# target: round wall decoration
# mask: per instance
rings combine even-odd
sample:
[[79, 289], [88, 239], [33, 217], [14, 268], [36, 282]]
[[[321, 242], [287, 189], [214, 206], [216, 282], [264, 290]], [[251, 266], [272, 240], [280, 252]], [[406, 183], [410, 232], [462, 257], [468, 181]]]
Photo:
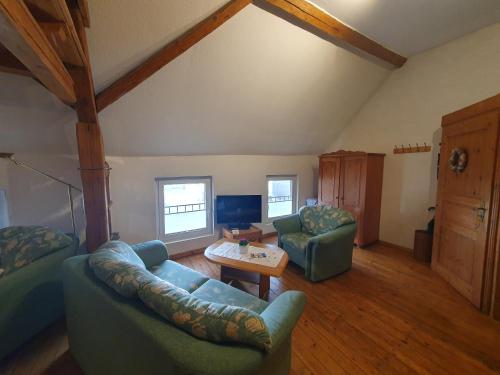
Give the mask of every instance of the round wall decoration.
[[468, 157], [467, 158], [467, 153], [464, 149], [458, 148], [454, 148], [451, 153], [449, 160], [449, 165], [451, 170], [457, 173], [460, 173], [464, 171], [467, 165]]

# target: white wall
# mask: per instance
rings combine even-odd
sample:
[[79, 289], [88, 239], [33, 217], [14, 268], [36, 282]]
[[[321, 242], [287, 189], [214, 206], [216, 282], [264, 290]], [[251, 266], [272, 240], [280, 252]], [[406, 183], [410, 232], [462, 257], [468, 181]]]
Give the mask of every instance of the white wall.
[[[41, 225], [56, 228], [69, 233], [72, 229], [68, 191], [66, 186], [28, 170], [2, 160], [0, 166], [0, 189], [3, 181], [8, 183], [7, 200], [9, 208], [10, 225]], [[74, 185], [81, 189], [81, 182], [78, 169], [78, 160], [73, 156], [14, 154], [15, 159], [28, 165]], [[81, 193], [74, 191], [73, 199], [77, 232], [82, 241], [85, 237], [85, 222], [82, 197]], [[2, 165], [4, 171], [2, 175]]]
[[[298, 191], [299, 205], [304, 203], [305, 198], [313, 196], [318, 160], [316, 156], [262, 156], [228, 155], [223, 156], [117, 157], [107, 157], [112, 169], [111, 174], [112, 214], [113, 230], [120, 232], [121, 239], [127, 242], [134, 243], [157, 238], [156, 205], [156, 192], [155, 177], [200, 176], [213, 176], [214, 194], [267, 194], [266, 185], [266, 175], [298, 175]], [[169, 250], [173, 253], [205, 247], [215, 241], [221, 233], [218, 227], [213, 237], [169, 245]]]
[[[436, 188], [436, 166], [440, 137], [441, 116], [500, 93], [500, 23], [491, 26], [442, 46], [410, 58], [403, 68], [394, 71], [382, 86], [364, 106], [351, 122], [335, 139], [328, 151], [340, 149], [369, 151], [386, 153], [381, 218], [381, 239], [406, 247], [413, 247], [414, 229], [424, 228], [428, 219], [426, 208], [435, 204]], [[394, 145], [417, 143], [433, 144], [433, 153], [398, 155], [392, 155]]]

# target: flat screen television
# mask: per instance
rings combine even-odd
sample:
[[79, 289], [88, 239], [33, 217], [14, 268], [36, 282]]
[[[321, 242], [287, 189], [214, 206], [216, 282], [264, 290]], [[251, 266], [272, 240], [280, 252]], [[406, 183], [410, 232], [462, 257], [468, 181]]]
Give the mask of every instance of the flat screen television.
[[257, 223], [262, 221], [262, 195], [218, 195], [216, 198], [216, 220], [217, 224], [226, 224], [232, 228], [246, 229], [249, 228], [251, 223]]

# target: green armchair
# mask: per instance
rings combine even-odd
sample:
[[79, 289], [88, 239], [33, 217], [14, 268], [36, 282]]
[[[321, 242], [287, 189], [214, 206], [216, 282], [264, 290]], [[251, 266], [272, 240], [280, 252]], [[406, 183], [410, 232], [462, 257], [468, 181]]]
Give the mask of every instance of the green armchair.
[[351, 268], [356, 225], [353, 216], [347, 211], [328, 206], [317, 206], [313, 207], [302, 207], [297, 214], [276, 220], [272, 222], [278, 233], [278, 246], [284, 249], [288, 254], [291, 261], [304, 268], [306, 278], [315, 282], [323, 280], [347, 271]]

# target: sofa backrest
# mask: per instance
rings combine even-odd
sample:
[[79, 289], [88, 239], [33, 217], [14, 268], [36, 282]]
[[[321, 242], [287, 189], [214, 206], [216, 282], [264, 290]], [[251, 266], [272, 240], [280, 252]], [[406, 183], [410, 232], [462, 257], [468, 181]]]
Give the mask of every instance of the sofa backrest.
[[344, 225], [350, 224], [355, 222], [353, 215], [348, 211], [330, 206], [324, 205], [310, 207], [304, 206], [299, 211], [299, 215], [302, 225], [302, 231], [316, 235], [318, 235], [332, 231], [337, 228]]
[[120, 294], [126, 297], [136, 297], [138, 289], [141, 284], [150, 281], [156, 280], [156, 276], [147, 270], [143, 261], [128, 244], [120, 241], [109, 241], [103, 245], [95, 252], [90, 255], [88, 259], [89, 265], [97, 277]]
[[4, 269], [0, 273], [9, 274], [49, 254], [74, 245], [73, 238], [56, 229], [52, 229], [40, 226], [13, 226], [0, 229], [0, 269]]

